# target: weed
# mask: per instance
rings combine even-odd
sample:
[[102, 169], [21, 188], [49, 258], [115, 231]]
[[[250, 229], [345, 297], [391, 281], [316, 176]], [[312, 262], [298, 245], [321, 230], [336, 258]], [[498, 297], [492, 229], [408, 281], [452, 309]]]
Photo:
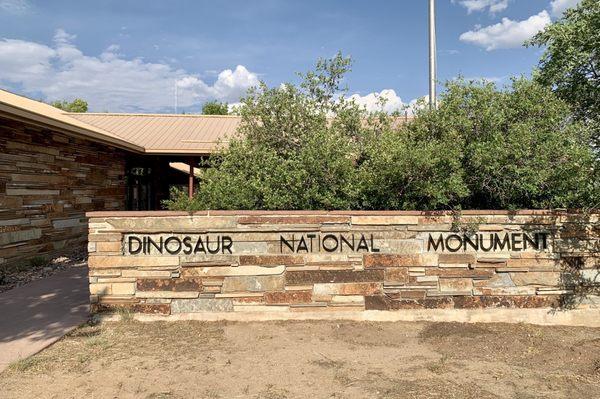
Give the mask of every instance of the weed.
[[30, 259], [29, 260], [29, 265], [34, 268], [37, 268], [47, 264], [48, 262], [45, 257], [37, 256]]
[[98, 348], [104, 350], [110, 348], [112, 345], [110, 341], [105, 338], [101, 336], [91, 336], [85, 340], [85, 345], [91, 348]]
[[448, 361], [448, 357], [446, 354], [442, 355], [438, 361], [427, 366], [427, 369], [432, 372], [436, 374], [440, 374], [446, 371], [447, 361]]
[[12, 371], [17, 372], [25, 372], [33, 368], [42, 363], [42, 359], [35, 356], [31, 357], [20, 359], [10, 364], [8, 368]]
[[120, 316], [120, 320], [123, 322], [131, 322], [133, 319], [133, 312], [128, 308], [122, 307], [118, 307], [116, 311], [116, 313]]

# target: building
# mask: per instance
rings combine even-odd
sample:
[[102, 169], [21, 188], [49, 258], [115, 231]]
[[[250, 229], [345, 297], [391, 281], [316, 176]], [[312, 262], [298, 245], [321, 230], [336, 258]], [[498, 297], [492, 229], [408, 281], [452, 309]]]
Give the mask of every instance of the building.
[[86, 241], [87, 227], [85, 212], [96, 210], [159, 210], [161, 201], [168, 198], [170, 186], [187, 187], [191, 195], [193, 188], [193, 168], [235, 133], [241, 119], [231, 116], [170, 115], [93, 113], [85, 114], [67, 113], [46, 104], [0, 90], [0, 269], [36, 256], [53, 256], [68, 248], [83, 245]]

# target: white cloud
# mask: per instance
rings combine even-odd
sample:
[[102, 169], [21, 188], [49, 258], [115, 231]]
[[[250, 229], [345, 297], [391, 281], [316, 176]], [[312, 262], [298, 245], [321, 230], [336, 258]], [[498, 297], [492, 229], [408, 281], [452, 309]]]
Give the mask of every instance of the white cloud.
[[24, 0], [0, 0], [0, 10], [12, 14], [23, 14], [27, 12], [31, 7], [28, 1]]
[[550, 4], [552, 15], [556, 17], [561, 17], [565, 10], [577, 6], [580, 1], [581, 0], [553, 0]]
[[364, 96], [360, 96], [359, 94], [354, 94], [348, 97], [348, 99], [363, 107], [369, 112], [382, 111], [389, 113], [396, 111], [403, 111], [407, 106], [396, 93], [393, 89], [385, 89], [378, 93], [370, 93]]
[[523, 21], [514, 21], [504, 17], [500, 23], [484, 27], [478, 27], [474, 30], [466, 32], [460, 35], [460, 40], [469, 43], [482, 47], [489, 51], [497, 49], [520, 47], [524, 42], [532, 37], [546, 26], [551, 23], [551, 18], [547, 11], [543, 11]]
[[8, 39], [0, 39], [0, 84], [15, 87], [26, 94], [43, 95], [47, 101], [79, 97], [88, 100], [91, 111], [149, 112], [172, 111], [175, 101], [175, 85], [178, 85], [178, 103], [179, 107], [198, 106], [208, 100], [215, 99], [220, 101], [235, 102], [250, 87], [258, 83], [258, 76], [239, 64], [234, 70], [227, 69], [219, 73], [214, 84], [207, 84], [196, 75], [181, 69], [177, 69], [168, 64], [147, 62], [140, 58], [128, 59], [119, 54], [119, 45], [111, 45], [98, 56], [87, 56], [72, 43], [75, 37], [62, 30], [57, 30], [52, 46], [27, 41]]
[[[508, 7], [508, 0], [459, 0], [458, 3], [467, 9], [467, 11], [469, 14], [473, 12], [485, 11], [486, 9], [493, 14], [498, 12], [503, 11]], [[454, 4], [457, 0], [452, 0]]]

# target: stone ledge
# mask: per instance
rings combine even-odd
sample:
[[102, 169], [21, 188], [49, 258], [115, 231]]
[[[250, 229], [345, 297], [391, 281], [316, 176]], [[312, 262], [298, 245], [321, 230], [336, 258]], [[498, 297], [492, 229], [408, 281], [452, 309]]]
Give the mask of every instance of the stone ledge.
[[[173, 216], [261, 216], [280, 215], [299, 216], [314, 215], [318, 216], [327, 215], [386, 216], [451, 216], [454, 212], [441, 210], [439, 211], [322, 211], [316, 210], [276, 211], [246, 210], [213, 210], [209, 211], [196, 211], [192, 212], [180, 211], [92, 211], [86, 213], [86, 217], [91, 218], [122, 217], [150, 217]], [[461, 216], [478, 215], [561, 215], [568, 213], [582, 213], [578, 210], [552, 210], [548, 209], [540, 210], [531, 210], [524, 209], [515, 211], [503, 210], [465, 210], [461, 211]], [[591, 213], [600, 213], [600, 209], [589, 212]]]
[[[540, 325], [558, 325], [567, 326], [600, 327], [600, 309], [581, 309], [562, 312], [555, 312], [550, 308], [539, 308], [535, 309], [435, 309], [392, 311], [326, 311], [282, 312], [224, 312], [182, 313], [165, 316], [148, 314], [132, 314], [134, 319], [142, 322], [165, 321], [187, 321], [191, 320], [206, 321], [236, 321], [243, 322], [281, 320], [338, 320], [384, 322], [404, 321], [423, 322], [501, 323], [520, 323]], [[118, 315], [95, 315], [101, 321], [119, 321], [122, 317]]]

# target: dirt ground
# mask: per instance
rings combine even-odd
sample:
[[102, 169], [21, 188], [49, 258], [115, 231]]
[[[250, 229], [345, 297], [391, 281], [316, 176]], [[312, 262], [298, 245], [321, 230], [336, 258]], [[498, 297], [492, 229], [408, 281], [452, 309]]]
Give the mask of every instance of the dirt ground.
[[498, 324], [314, 322], [202, 323], [198, 322], [142, 323], [125, 320], [121, 322], [82, 327], [38, 355], [14, 364], [0, 376], [0, 397], [7, 398], [348, 398], [600, 398], [600, 329]]

